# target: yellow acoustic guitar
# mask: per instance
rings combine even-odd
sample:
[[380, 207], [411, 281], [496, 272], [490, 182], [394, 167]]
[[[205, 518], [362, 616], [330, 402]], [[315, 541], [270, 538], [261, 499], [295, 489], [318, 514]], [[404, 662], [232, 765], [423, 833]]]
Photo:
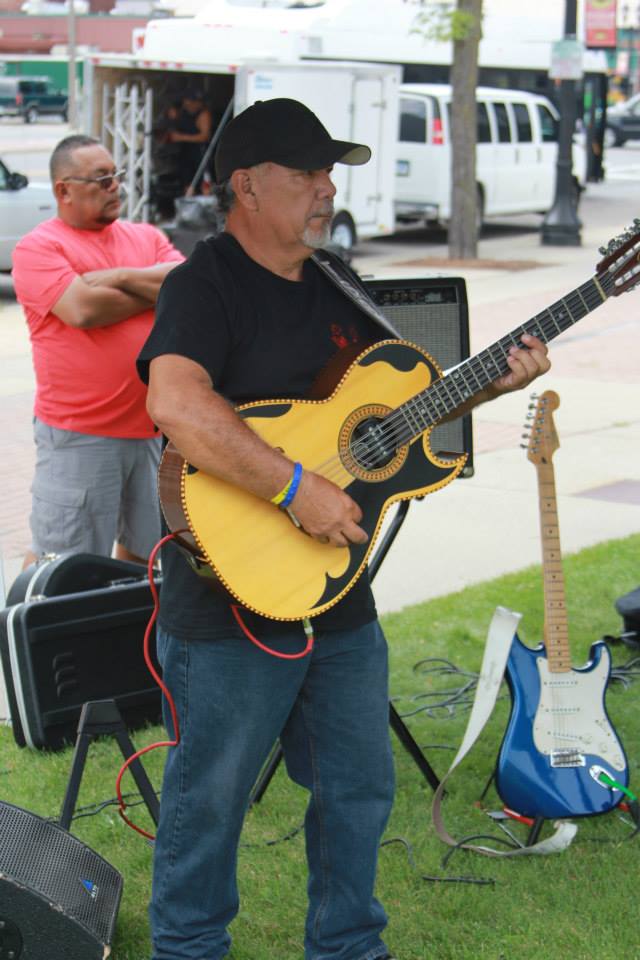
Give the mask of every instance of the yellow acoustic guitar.
[[465, 455], [447, 460], [434, 456], [429, 444], [430, 429], [507, 370], [508, 349], [529, 332], [547, 343], [601, 304], [607, 297], [631, 288], [638, 282], [639, 220], [634, 230], [611, 242], [596, 276], [488, 348], [443, 376], [436, 363], [418, 347], [403, 341], [383, 341], [364, 351], [338, 379], [328, 398], [320, 401], [276, 400], [243, 405], [236, 411], [262, 438], [308, 470], [323, 475], [348, 492], [363, 510], [362, 526], [370, 537], [366, 544], [337, 548], [314, 540], [297, 527], [288, 513], [245, 491], [189, 465], [170, 444], [161, 463], [159, 481], [161, 503], [170, 530], [187, 531], [178, 538], [209, 574], [213, 574], [239, 603], [267, 617], [290, 621], [319, 615], [343, 597], [363, 571], [388, 507], [397, 501], [434, 492], [453, 480], [464, 467]]

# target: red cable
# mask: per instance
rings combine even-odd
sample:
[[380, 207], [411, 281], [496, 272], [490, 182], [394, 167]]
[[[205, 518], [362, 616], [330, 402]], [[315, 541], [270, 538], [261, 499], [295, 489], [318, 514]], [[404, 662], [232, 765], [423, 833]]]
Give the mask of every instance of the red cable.
[[314, 636], [312, 632], [307, 633], [307, 645], [303, 651], [293, 654], [282, 653], [267, 646], [257, 639], [248, 628], [243, 621], [236, 605], [231, 604], [231, 609], [235, 618], [246, 637], [260, 649], [265, 652], [275, 657], [288, 660], [301, 659], [312, 651], [314, 643]]
[[175, 704], [169, 690], [156, 670], [151, 658], [149, 649], [150, 635], [158, 614], [159, 606], [159, 597], [153, 574], [154, 561], [158, 552], [164, 544], [173, 539], [180, 533], [185, 531], [179, 531], [162, 538], [153, 548], [148, 559], [148, 571], [149, 585], [154, 601], [154, 608], [145, 630], [143, 645], [144, 659], [149, 670], [162, 692], [167, 701], [170, 710], [175, 736], [175, 740], [156, 742], [137, 751], [124, 762], [116, 778], [116, 792], [119, 804], [118, 812], [122, 819], [134, 830], [149, 839], [154, 840], [155, 836], [134, 824], [125, 814], [126, 805], [121, 790], [121, 783], [123, 775], [132, 762], [148, 752], [159, 747], [167, 747], [176, 746], [180, 740], [179, 723]]
[[[116, 793], [119, 805], [118, 812], [121, 818], [134, 830], [150, 840], [155, 840], [155, 836], [134, 824], [125, 814], [126, 805], [121, 790], [122, 777], [130, 765], [146, 753], [159, 747], [176, 747], [180, 741], [179, 723], [175, 704], [170, 692], [156, 670], [149, 652], [149, 644], [151, 632], [159, 611], [159, 597], [153, 574], [154, 562], [158, 552], [164, 545], [185, 531], [181, 530], [163, 537], [153, 548], [148, 559], [148, 576], [150, 589], [154, 600], [154, 608], [145, 630], [143, 645], [144, 659], [150, 672], [166, 699], [171, 715], [175, 736], [173, 740], [156, 742], [138, 750], [124, 762], [116, 778]], [[231, 604], [232, 613], [246, 637], [260, 649], [277, 658], [292, 660], [302, 658], [312, 651], [314, 643], [314, 636], [312, 632], [305, 629], [307, 636], [307, 644], [303, 651], [293, 654], [282, 653], [267, 646], [257, 639], [244, 623], [236, 605]]]

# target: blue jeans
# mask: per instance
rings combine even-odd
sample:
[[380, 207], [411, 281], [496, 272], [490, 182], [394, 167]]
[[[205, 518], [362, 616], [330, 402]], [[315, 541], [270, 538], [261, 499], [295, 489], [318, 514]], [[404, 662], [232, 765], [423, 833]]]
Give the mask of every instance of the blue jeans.
[[[353, 630], [320, 634], [311, 655], [295, 661], [279, 660], [259, 650], [238, 631], [209, 641], [184, 641], [158, 630], [158, 653], [165, 679], [175, 701], [181, 730], [181, 744], [169, 750], [165, 768], [154, 860], [153, 890], [150, 911], [155, 960], [223, 960], [231, 944], [227, 928], [239, 909], [236, 879], [237, 849], [250, 791], [272, 746], [280, 735], [289, 776], [311, 792], [305, 820], [309, 901], [305, 932], [305, 960], [374, 960], [388, 952], [381, 938], [387, 916], [374, 894], [378, 848], [392, 806], [394, 778], [388, 721], [387, 645], [377, 621]], [[282, 652], [294, 652], [305, 647], [301, 624], [282, 623], [282, 630], [268, 636], [268, 644]]]

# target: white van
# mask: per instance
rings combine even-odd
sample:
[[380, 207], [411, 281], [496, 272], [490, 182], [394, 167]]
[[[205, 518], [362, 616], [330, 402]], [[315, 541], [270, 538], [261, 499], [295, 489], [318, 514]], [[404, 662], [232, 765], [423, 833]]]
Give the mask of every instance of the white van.
[[[550, 101], [540, 95], [498, 88], [478, 87], [476, 91], [477, 111], [477, 142], [476, 169], [478, 204], [478, 226], [487, 216], [526, 213], [545, 213], [553, 204], [555, 193], [559, 115]], [[451, 86], [442, 84], [401, 84], [400, 89], [399, 131], [396, 159], [395, 215], [398, 222], [446, 223], [451, 216]], [[584, 149], [573, 143], [574, 187], [578, 192], [585, 186], [586, 156]]]

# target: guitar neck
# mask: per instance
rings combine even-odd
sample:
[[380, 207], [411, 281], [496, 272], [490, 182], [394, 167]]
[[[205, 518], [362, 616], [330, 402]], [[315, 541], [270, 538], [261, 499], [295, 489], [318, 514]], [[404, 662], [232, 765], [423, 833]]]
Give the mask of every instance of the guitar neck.
[[544, 637], [549, 668], [552, 673], [567, 672], [571, 670], [571, 663], [566, 610], [564, 577], [562, 566], [554, 471], [551, 461], [537, 464], [540, 529], [541, 533], [543, 583], [545, 617], [544, 626]]
[[547, 344], [607, 300], [613, 280], [605, 274], [594, 277], [475, 356], [470, 358], [398, 408], [404, 422], [402, 431], [396, 430], [396, 438], [400, 444], [409, 442], [427, 429], [433, 426], [481, 391], [492, 382], [509, 371], [507, 360], [511, 346], [523, 347], [522, 334], [532, 334]]

